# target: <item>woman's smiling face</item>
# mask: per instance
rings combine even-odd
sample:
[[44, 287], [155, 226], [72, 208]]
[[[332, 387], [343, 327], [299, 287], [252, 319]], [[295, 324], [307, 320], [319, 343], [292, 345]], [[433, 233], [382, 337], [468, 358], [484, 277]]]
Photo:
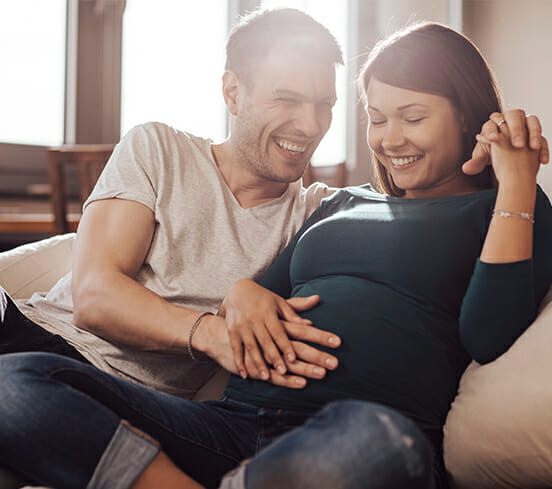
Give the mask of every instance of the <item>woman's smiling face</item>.
[[477, 189], [472, 180], [462, 172], [462, 123], [458, 112], [446, 97], [404, 89], [383, 83], [371, 77], [366, 91], [367, 111], [369, 116], [368, 135], [368, 144], [392, 177], [396, 186], [405, 191], [405, 198], [415, 198], [440, 197], [473, 192]]

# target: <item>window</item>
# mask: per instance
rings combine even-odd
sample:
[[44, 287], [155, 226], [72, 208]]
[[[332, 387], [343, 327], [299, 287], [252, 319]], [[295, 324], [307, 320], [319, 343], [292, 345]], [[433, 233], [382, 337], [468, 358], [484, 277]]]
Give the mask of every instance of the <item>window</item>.
[[63, 141], [64, 129], [65, 57], [66, 29], [66, 0], [3, 0], [0, 4], [0, 65], [2, 69], [0, 80], [0, 142], [40, 145], [56, 145]]
[[[338, 100], [333, 110], [333, 120], [330, 128], [313, 157], [312, 165], [320, 165], [335, 164], [346, 161], [347, 131], [346, 123], [347, 119], [347, 87], [352, 84], [347, 79], [347, 73], [345, 68], [340, 66], [337, 70], [336, 84]], [[263, 0], [262, 5], [266, 7], [291, 7], [298, 8], [306, 12], [329, 29], [339, 42], [343, 51], [343, 56], [346, 63], [348, 59], [347, 26], [349, 1], [323, 0]]]
[[121, 134], [123, 135], [135, 125], [152, 120], [164, 122], [197, 135], [222, 140], [226, 135], [226, 112], [221, 90], [221, 78], [224, 68], [226, 35], [228, 18], [227, 3], [219, 0], [204, 0], [200, 2], [191, 2], [179, 0], [127, 0], [123, 21], [122, 88]]

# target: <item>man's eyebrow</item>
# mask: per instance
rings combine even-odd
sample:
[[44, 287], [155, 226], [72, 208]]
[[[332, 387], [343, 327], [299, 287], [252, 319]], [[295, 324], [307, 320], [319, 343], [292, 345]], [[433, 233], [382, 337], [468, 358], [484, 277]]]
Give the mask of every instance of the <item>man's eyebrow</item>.
[[[311, 97], [303, 93], [288, 89], [274, 89], [272, 93], [275, 96], [285, 97], [289, 97], [301, 100], [311, 100]], [[335, 96], [328, 96], [321, 100], [325, 101], [335, 103], [337, 99]]]
[[272, 94], [279, 96], [289, 96], [297, 98], [304, 98], [306, 97], [302, 94], [298, 92], [292, 90], [286, 89], [274, 89]]
[[[397, 107], [397, 111], [402, 111], [410, 108], [417, 107], [424, 108], [428, 108], [428, 105], [421, 103], [410, 103], [412, 104], [408, 104], [401, 106]], [[368, 109], [378, 112], [381, 112], [378, 108], [368, 105]]]

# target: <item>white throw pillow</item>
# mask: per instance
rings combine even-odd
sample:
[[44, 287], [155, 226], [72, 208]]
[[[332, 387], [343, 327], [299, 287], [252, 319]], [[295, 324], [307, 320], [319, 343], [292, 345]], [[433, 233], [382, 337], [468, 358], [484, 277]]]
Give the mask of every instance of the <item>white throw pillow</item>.
[[57, 281], [71, 270], [72, 262], [72, 249], [75, 233], [69, 233], [26, 244], [13, 249], [0, 253], [0, 283], [13, 298], [28, 298], [35, 292], [40, 291], [44, 292], [49, 290]]
[[495, 361], [482, 366], [473, 361], [461, 378], [458, 394], [453, 403], [445, 424], [444, 453], [446, 466], [452, 476], [454, 487], [459, 489], [478, 488], [520, 488], [527, 489], [552, 487], [552, 287], [540, 306], [540, 312], [535, 321], [510, 349]]

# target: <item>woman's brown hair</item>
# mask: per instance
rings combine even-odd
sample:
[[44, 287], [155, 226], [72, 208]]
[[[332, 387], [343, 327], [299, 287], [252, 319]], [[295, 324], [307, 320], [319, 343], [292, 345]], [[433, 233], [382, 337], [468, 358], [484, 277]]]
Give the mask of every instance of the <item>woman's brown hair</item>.
[[[442, 96], [448, 99], [457, 110], [461, 118], [464, 131], [463, 138], [463, 162], [471, 158], [471, 154], [476, 142], [475, 137], [492, 112], [501, 112], [502, 108], [498, 87], [489, 65], [477, 47], [464, 35], [444, 25], [430, 22], [425, 22], [406, 27], [376, 44], [362, 68], [358, 80], [362, 99], [366, 104], [366, 90], [371, 78], [375, 78], [379, 81], [400, 88]], [[380, 190], [390, 195], [402, 196], [405, 192], [396, 186], [384, 166], [374, 155], [374, 159]], [[484, 172], [477, 176], [479, 186], [483, 188], [492, 187], [494, 180], [492, 169], [489, 165]]]

